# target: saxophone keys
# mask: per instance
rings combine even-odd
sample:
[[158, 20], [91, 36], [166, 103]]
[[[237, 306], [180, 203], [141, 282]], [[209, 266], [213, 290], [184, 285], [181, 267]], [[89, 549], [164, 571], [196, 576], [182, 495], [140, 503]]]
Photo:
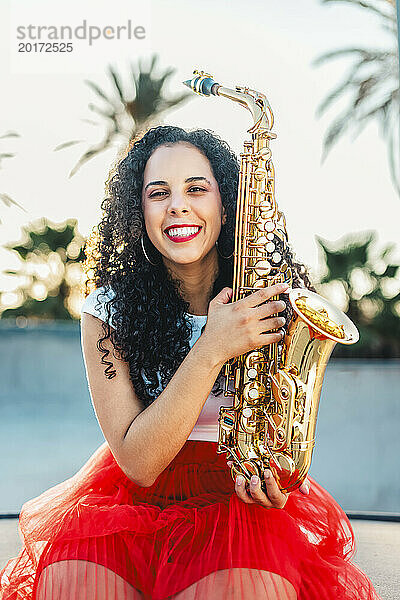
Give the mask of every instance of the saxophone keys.
[[295, 463], [291, 457], [285, 454], [279, 452], [274, 454], [274, 455], [270, 460], [270, 469], [278, 481], [284, 478], [286, 479], [291, 476], [294, 472], [296, 467]]
[[256, 434], [256, 427], [257, 423], [255, 417], [253, 409], [249, 407], [247, 407], [242, 410], [242, 414], [240, 420], [240, 425], [241, 430], [247, 434], [252, 435]]
[[253, 268], [257, 275], [261, 276], [265, 276], [269, 274], [272, 268], [268, 260], [260, 260], [258, 261], [257, 261]]
[[269, 220], [264, 223], [264, 227], [265, 231], [269, 232], [273, 232], [275, 229], [275, 224], [273, 221]]
[[269, 208], [263, 207], [260, 206], [260, 214], [263, 219], [267, 219], [269, 220], [274, 217], [275, 213], [275, 209], [272, 207]]
[[242, 461], [240, 466], [241, 466], [245, 473], [250, 479], [251, 475], [255, 475], [259, 476], [259, 470], [257, 466], [253, 461], [249, 460], [246, 460]]
[[281, 443], [285, 440], [286, 436], [285, 430], [282, 428], [278, 428], [275, 432], [276, 441]]
[[254, 172], [254, 177], [257, 181], [261, 181], [266, 178], [267, 173], [265, 169], [261, 168], [257, 168]]
[[254, 368], [249, 368], [247, 372], [247, 376], [251, 379], [255, 379], [257, 375], [257, 370]]
[[258, 279], [254, 281], [253, 286], [248, 288], [249, 290], [254, 291], [255, 289], [259, 289], [268, 287], [268, 283], [267, 279]]
[[272, 256], [272, 262], [276, 263], [276, 264], [280, 262], [282, 259], [282, 257], [280, 253], [278, 252], [274, 252]]
[[272, 153], [270, 149], [271, 148], [265, 147], [259, 150], [256, 155], [257, 158], [261, 158], [266, 161], [269, 161], [272, 156]]
[[248, 376], [251, 378], [255, 377], [258, 374], [254, 366], [255, 365], [264, 363], [265, 359], [263, 352], [256, 350], [247, 355], [245, 359], [245, 364], [248, 370], [247, 371]]
[[257, 237], [255, 241], [252, 244], [252, 246], [257, 246], [262, 248], [263, 250], [268, 241], [268, 240], [266, 236], [264, 235], [260, 235], [262, 236]]
[[258, 400], [265, 397], [266, 392], [266, 388], [264, 384], [257, 381], [253, 380], [245, 384], [243, 391], [243, 398], [251, 405], [257, 403]]
[[272, 241], [270, 241], [266, 244], [266, 248], [267, 252], [271, 253], [275, 251], [276, 246], [275, 245]]

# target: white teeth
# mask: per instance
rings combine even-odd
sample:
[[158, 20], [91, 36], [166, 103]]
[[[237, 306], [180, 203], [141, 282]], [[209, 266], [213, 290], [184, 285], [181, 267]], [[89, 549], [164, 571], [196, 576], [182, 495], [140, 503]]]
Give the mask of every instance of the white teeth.
[[167, 231], [168, 235], [172, 237], [186, 237], [193, 234], [198, 232], [200, 229], [200, 227], [178, 227], [180, 228], [176, 228], [170, 229]]

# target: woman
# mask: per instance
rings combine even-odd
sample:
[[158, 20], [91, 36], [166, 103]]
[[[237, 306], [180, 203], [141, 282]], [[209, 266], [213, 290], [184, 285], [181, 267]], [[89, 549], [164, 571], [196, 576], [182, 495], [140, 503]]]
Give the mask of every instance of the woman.
[[[25, 504], [19, 522], [25, 545], [18, 558], [8, 564], [2, 579], [3, 599], [123, 600], [154, 599], [194, 600], [263, 598], [269, 600], [378, 599], [369, 579], [349, 560], [354, 550], [354, 536], [347, 517], [328, 493], [311, 479], [292, 494], [282, 494], [269, 470], [264, 473], [267, 494], [263, 493], [258, 479], [247, 488], [239, 477], [233, 483], [223, 455], [216, 455], [217, 418], [219, 406], [229, 402], [222, 394], [223, 364], [230, 358], [282, 339], [285, 316], [290, 316], [283, 300], [269, 300], [288, 289], [282, 285], [261, 289], [236, 302], [231, 302], [235, 212], [238, 175], [238, 161], [225, 143], [205, 129], [190, 132], [174, 127], [165, 126], [150, 129], [119, 163], [110, 180], [94, 256], [93, 280], [97, 289], [88, 294], [82, 309], [82, 344], [89, 387], [96, 414], [106, 440], [76, 475]], [[295, 262], [289, 250], [286, 259], [293, 265], [294, 285], [312, 288], [304, 266]]]

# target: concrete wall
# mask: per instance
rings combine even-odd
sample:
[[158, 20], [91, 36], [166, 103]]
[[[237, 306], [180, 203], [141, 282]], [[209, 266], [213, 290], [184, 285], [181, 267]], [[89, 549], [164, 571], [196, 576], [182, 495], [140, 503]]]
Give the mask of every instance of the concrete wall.
[[[4, 321], [0, 321], [0, 415], [0, 512], [18, 512], [23, 502], [51, 486], [71, 476], [104, 440], [91, 405], [81, 352], [79, 323], [56, 323], [38, 327], [18, 328]], [[321, 400], [317, 428], [317, 442], [310, 474], [332, 494], [345, 510], [400, 512], [400, 361], [331, 361], [327, 368]]]

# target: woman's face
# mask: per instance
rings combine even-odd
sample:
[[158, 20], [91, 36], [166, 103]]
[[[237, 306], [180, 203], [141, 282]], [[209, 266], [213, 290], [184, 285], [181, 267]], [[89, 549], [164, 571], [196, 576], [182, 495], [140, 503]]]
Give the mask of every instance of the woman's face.
[[180, 142], [170, 145], [164, 145], [157, 148], [150, 157], [145, 168], [142, 195], [142, 201], [146, 230], [149, 238], [166, 260], [181, 264], [191, 264], [202, 260], [214, 247], [226, 218], [225, 210], [222, 204], [217, 182], [208, 159], [195, 147], [185, 142]]

